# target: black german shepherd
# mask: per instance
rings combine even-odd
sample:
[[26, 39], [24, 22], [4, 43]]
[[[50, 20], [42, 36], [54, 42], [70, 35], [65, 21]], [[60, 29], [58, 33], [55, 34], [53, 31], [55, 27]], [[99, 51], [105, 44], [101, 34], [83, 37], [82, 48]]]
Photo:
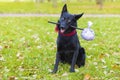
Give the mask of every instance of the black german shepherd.
[[75, 72], [75, 66], [76, 64], [79, 68], [80, 67], [85, 65], [85, 52], [84, 48], [81, 47], [80, 44], [77, 34], [76, 29], [71, 26], [77, 27], [77, 20], [84, 14], [82, 13], [83, 14], [73, 15], [68, 13], [67, 9], [67, 5], [65, 4], [63, 7], [61, 14], [61, 16], [59, 20], [58, 21], [57, 27], [56, 29], [58, 30], [57, 45], [56, 59], [54, 67], [54, 71], [53, 69], [52, 73], [56, 73], [58, 69], [59, 62], [66, 63], [67, 63], [71, 64], [70, 71], [71, 72]]

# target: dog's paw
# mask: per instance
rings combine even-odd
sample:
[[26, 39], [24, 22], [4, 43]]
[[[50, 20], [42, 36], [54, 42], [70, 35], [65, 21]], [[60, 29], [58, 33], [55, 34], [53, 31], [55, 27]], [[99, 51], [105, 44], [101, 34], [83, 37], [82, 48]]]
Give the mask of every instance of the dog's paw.
[[75, 70], [74, 69], [70, 69], [70, 72], [75, 72]]
[[57, 72], [51, 72], [51, 74], [55, 74]]
[[56, 70], [54, 70], [50, 73], [54, 74], [58, 71]]

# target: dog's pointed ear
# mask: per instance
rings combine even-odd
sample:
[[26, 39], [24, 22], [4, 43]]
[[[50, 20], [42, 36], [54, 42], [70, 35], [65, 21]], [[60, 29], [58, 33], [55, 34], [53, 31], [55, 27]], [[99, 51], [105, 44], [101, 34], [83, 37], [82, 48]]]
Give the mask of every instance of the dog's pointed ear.
[[66, 3], [63, 7], [62, 11], [63, 12], [61, 13], [68, 12]]
[[76, 20], [77, 20], [81, 17], [83, 17], [81, 16], [85, 13], [81, 13], [81, 14], [74, 15]]

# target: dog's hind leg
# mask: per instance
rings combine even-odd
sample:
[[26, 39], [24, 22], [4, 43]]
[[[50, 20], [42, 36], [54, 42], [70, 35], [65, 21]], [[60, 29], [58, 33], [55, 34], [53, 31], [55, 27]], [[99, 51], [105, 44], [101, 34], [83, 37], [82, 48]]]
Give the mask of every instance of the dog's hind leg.
[[85, 64], [85, 60], [86, 56], [84, 48], [80, 48], [79, 51], [79, 52], [76, 64], [78, 65], [78, 67], [84, 66]]

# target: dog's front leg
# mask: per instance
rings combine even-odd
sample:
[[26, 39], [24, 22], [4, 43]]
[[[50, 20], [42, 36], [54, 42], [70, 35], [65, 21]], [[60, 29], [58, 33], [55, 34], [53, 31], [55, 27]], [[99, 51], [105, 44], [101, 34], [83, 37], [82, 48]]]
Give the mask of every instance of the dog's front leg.
[[75, 72], [75, 69], [74, 68], [77, 60], [79, 48], [77, 48], [74, 53], [72, 60], [71, 67], [70, 68], [70, 72]]
[[56, 59], [53, 71], [52, 72], [52, 73], [56, 73], [57, 72], [60, 59], [60, 55], [58, 51], [56, 54]]

